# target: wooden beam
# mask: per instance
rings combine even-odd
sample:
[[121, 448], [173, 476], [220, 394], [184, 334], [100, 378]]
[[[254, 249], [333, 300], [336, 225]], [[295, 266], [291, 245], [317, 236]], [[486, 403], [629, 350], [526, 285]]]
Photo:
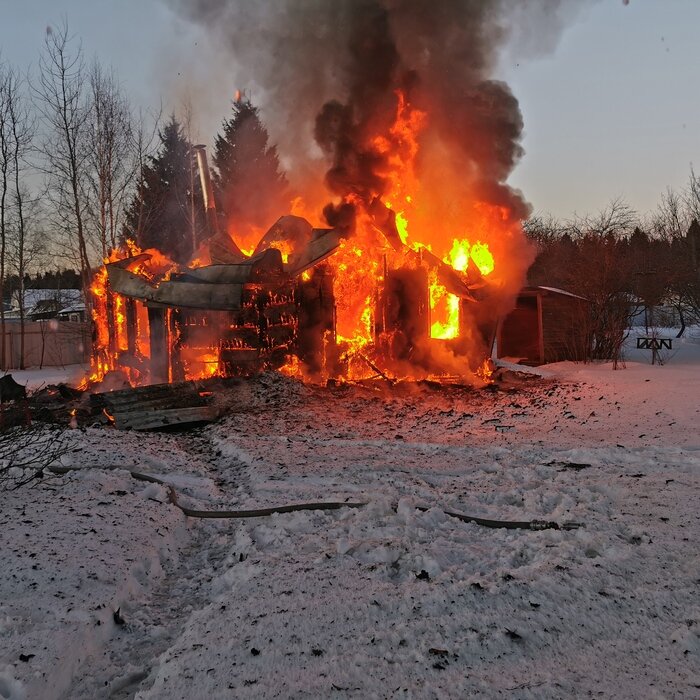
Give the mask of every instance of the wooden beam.
[[291, 277], [296, 277], [311, 267], [317, 264], [332, 254], [339, 246], [342, 240], [341, 232], [335, 229], [314, 229], [313, 231], [315, 238], [309, 242], [307, 246], [297, 255], [290, 257], [287, 267], [287, 271]]
[[183, 364], [181, 360], [180, 351], [182, 343], [180, 332], [179, 324], [181, 320], [181, 313], [179, 309], [171, 309], [169, 313], [169, 333], [170, 337], [169, 350], [169, 358], [171, 375], [171, 381], [177, 382], [185, 380], [185, 373]]
[[148, 308], [149, 327], [150, 337], [151, 369], [151, 382], [169, 382], [169, 360], [168, 343], [166, 321], [166, 310], [161, 308]]
[[114, 355], [118, 352], [117, 333], [117, 328], [116, 317], [114, 307], [114, 294], [107, 288], [106, 293], [105, 305], [106, 309], [108, 334], [108, 347], [110, 354]]
[[537, 293], [537, 310], [538, 326], [539, 346], [540, 364], [545, 364], [545, 351], [544, 328], [543, 324], [542, 301], [542, 295]]
[[165, 281], [155, 287], [142, 277], [120, 267], [116, 263], [107, 265], [108, 274], [111, 287], [117, 292], [126, 296], [171, 307], [222, 310], [237, 310], [241, 307], [242, 284], [205, 284], [193, 282]]
[[136, 313], [136, 302], [133, 298], [125, 297], [125, 319], [127, 339], [127, 351], [131, 356], [135, 356], [136, 350], [136, 338], [137, 332]]

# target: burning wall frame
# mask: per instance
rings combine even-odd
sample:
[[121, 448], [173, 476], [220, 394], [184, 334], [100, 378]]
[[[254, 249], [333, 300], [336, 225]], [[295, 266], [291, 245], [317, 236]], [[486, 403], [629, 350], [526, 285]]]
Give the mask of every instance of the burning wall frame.
[[[332, 229], [312, 229], [309, 224], [310, 242], [285, 264], [279, 249], [269, 248], [240, 262], [216, 264], [173, 272], [165, 279], [150, 281], [140, 273], [152, 256], [140, 253], [105, 265], [108, 282], [104, 311], [110, 331], [107, 355], [119, 359], [119, 364], [140, 375], [148, 370], [150, 382], [176, 381], [185, 378], [192, 363], [210, 363], [209, 371], [194, 372], [205, 377], [215, 374], [234, 375], [269, 367], [279, 368], [292, 356], [299, 357], [310, 367], [321, 367], [319, 336], [334, 332], [334, 306], [332, 284], [326, 268], [320, 263], [340, 245], [339, 233]], [[121, 315], [122, 341], [113, 329], [116, 319], [114, 299], [123, 299], [124, 311]], [[283, 217], [276, 223], [277, 233], [299, 224], [296, 217]], [[140, 351], [139, 338], [143, 338], [145, 328], [147, 352]], [[150, 362], [145, 366], [146, 353]]]
[[[348, 356], [336, 342], [336, 305], [333, 269], [323, 261], [337, 249], [342, 239], [334, 229], [314, 229], [312, 241], [299, 256], [284, 264], [280, 251], [271, 247], [242, 263], [218, 264], [176, 272], [157, 283], [150, 282], [135, 271], [149, 259], [144, 253], [105, 265], [109, 284], [105, 308], [110, 326], [115, 324], [115, 298], [122, 298], [122, 341], [118, 332], [110, 332], [110, 353], [137, 383], [169, 382], [215, 375], [234, 376], [301, 362], [307, 376], [347, 376]], [[418, 367], [430, 365], [423, 341], [430, 337], [429, 275], [433, 270], [448, 272], [441, 278], [459, 293], [464, 316], [477, 306], [473, 290], [449, 274], [449, 266], [436, 266], [433, 255], [417, 255], [406, 249], [408, 264], [391, 270], [386, 265], [377, 286], [373, 331], [376, 355]], [[495, 330], [496, 318], [485, 329], [482, 339], [486, 346]], [[359, 354], [363, 362], [375, 367], [366, 356]], [[459, 337], [450, 344], [459, 346]], [[285, 221], [276, 225], [284, 229]]]

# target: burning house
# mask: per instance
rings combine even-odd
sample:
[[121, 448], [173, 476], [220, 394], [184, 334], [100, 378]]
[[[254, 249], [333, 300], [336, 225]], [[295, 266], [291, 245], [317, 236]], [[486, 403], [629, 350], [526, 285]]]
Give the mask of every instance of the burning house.
[[[209, 241], [211, 265], [179, 268], [157, 251], [138, 252], [106, 263], [93, 286], [98, 323], [96, 373], [122, 369], [134, 384], [246, 374], [269, 367], [313, 378], [368, 376], [387, 373], [397, 376], [469, 373], [469, 353], [461, 348], [460, 317], [471, 318], [470, 306], [488, 294], [485, 278], [494, 264], [486, 246], [475, 248], [482, 265], [467, 272], [469, 250], [464, 251], [463, 271], [446, 264], [427, 249], [411, 248], [402, 241], [389, 213], [377, 233], [385, 238], [376, 260], [370, 262], [373, 282], [365, 299], [353, 299], [345, 275], [347, 263], [332, 260], [335, 254], [343, 261], [347, 242], [339, 228], [313, 228], [303, 217], [282, 216], [247, 257], [216, 231]], [[345, 309], [361, 302], [357, 323], [346, 336], [338, 332], [338, 307]], [[495, 329], [495, 317], [480, 327], [483, 358]], [[444, 320], [436, 319], [434, 300], [446, 296]], [[436, 353], [437, 346], [452, 347], [448, 365]], [[362, 257], [362, 249], [352, 249], [349, 256]], [[338, 295], [347, 295], [350, 305], [339, 302]]]
[[[504, 84], [488, 79], [491, 56], [479, 34], [490, 19], [482, 3], [446, 3], [442, 13], [429, 12], [421, 2], [390, 3], [368, 0], [355, 7], [339, 26], [348, 49], [339, 63], [344, 101], [328, 99], [316, 114], [313, 131], [316, 147], [325, 157], [324, 206], [319, 206], [318, 188], [301, 197], [253, 244], [243, 245], [234, 221], [223, 224], [217, 215], [204, 148], [196, 148], [210, 234], [188, 265], [174, 265], [166, 250], [140, 250], [130, 243], [124, 251], [115, 251], [97, 275], [93, 287], [93, 317], [96, 323], [93, 380], [119, 369], [134, 384], [245, 374], [269, 367], [315, 380], [334, 377], [356, 379], [381, 375], [399, 378], [484, 376], [499, 319], [512, 307], [532, 257], [519, 223], [529, 210], [520, 195], [504, 183], [521, 152], [518, 142], [523, 127], [516, 100]], [[473, 16], [451, 24], [446, 14], [467, 11]], [[445, 78], [448, 67], [454, 74], [452, 83]]]

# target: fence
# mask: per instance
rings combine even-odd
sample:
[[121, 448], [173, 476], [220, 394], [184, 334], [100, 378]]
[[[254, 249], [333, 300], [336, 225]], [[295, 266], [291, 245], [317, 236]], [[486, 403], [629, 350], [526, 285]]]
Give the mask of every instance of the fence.
[[[89, 323], [59, 321], [52, 319], [48, 320], [25, 322], [24, 359], [24, 367], [60, 367], [89, 361], [91, 344]], [[21, 352], [20, 322], [7, 320], [5, 336], [5, 366], [0, 368], [5, 371], [19, 368], [21, 364], [20, 350]]]

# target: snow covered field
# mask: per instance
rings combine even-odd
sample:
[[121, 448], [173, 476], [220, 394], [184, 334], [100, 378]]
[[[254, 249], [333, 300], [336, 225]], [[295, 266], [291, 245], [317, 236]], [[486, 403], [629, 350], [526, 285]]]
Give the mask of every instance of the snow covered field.
[[[73, 431], [65, 464], [86, 468], [33, 487], [0, 496], [3, 576], [0, 580], [0, 698], [461, 698], [467, 697], [558, 698], [593, 696], [623, 698], [700, 697], [700, 344], [685, 340], [669, 364], [659, 367], [635, 361], [616, 373], [607, 365], [554, 364], [513, 391], [418, 386], [317, 388], [269, 374], [233, 389], [233, 407], [220, 423], [181, 434], [133, 434], [98, 428]], [[246, 508], [313, 501], [366, 501], [365, 508], [297, 512], [244, 520], [190, 519], [169, 503], [164, 487], [132, 480], [126, 468], [157, 475], [175, 486], [183, 503], [199, 509]], [[444, 510], [503, 520], [540, 520], [581, 523], [579, 530], [494, 530], [448, 517]]]

